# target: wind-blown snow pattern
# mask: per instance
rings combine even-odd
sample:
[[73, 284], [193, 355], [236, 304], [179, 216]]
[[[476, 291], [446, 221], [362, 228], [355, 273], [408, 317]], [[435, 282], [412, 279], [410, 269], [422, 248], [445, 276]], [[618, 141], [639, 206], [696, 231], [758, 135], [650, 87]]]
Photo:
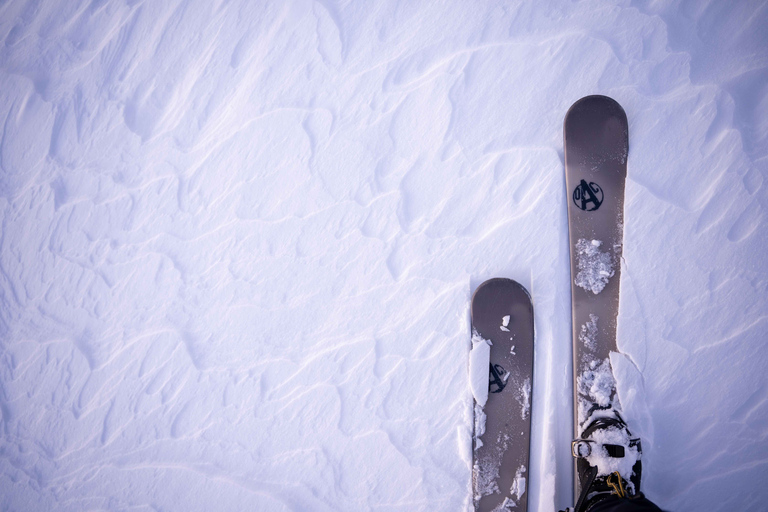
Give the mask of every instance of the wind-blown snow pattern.
[[623, 411], [633, 433], [643, 438], [643, 490], [662, 507], [673, 511], [763, 509], [768, 497], [763, 481], [768, 467], [768, 262], [768, 193], [768, 8], [763, 1], [398, 2], [274, 1], [7, 1], [0, 7], [0, 510], [240, 510], [263, 511], [468, 510], [471, 504], [472, 401], [467, 368], [470, 346], [468, 304], [473, 289], [488, 277], [512, 277], [531, 291], [536, 311], [536, 364], [532, 403], [533, 438], [528, 490], [530, 510], [555, 511], [571, 503], [570, 287], [562, 144], [562, 120], [571, 103], [588, 94], [609, 94], [627, 110], [630, 133], [618, 347], [611, 362]]

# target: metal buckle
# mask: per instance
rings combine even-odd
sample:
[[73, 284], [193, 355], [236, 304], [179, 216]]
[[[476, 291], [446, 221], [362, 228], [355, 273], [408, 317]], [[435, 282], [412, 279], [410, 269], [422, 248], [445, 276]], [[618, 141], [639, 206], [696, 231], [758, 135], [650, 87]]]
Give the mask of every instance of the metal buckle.
[[592, 449], [591, 445], [594, 444], [594, 441], [581, 439], [577, 439], [572, 441], [572, 456], [576, 458], [582, 458], [587, 457], [592, 454]]
[[[574, 439], [571, 448], [573, 458], [582, 458], [589, 457], [592, 453], [592, 444], [598, 444], [594, 441], [587, 439]], [[620, 445], [604, 444], [608, 455], [613, 458], [621, 458], [625, 456], [625, 452], [624, 447]], [[636, 447], [639, 455], [642, 451], [641, 442], [640, 438], [634, 438], [629, 440], [629, 448]]]

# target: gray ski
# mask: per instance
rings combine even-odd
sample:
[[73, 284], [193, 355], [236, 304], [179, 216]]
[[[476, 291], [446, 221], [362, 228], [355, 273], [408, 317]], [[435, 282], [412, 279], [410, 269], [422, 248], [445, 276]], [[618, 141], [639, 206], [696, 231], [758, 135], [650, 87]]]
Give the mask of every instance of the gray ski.
[[473, 346], [470, 356], [470, 369], [475, 399], [475, 431], [473, 447], [473, 490], [475, 510], [480, 512], [501, 511], [526, 512], [533, 373], [533, 349], [534, 337], [533, 310], [529, 294], [521, 285], [509, 279], [495, 278], [482, 283], [474, 293], [471, 307], [472, 341]]
[[[616, 330], [619, 301], [620, 265], [622, 253], [624, 196], [628, 149], [628, 127], [625, 112], [617, 102], [605, 96], [588, 96], [577, 101], [569, 110], [564, 120], [564, 141], [571, 271], [573, 360], [574, 438], [579, 438], [589, 419], [601, 413], [619, 409], [609, 355], [616, 350]], [[575, 471], [574, 497], [580, 494], [579, 481]]]

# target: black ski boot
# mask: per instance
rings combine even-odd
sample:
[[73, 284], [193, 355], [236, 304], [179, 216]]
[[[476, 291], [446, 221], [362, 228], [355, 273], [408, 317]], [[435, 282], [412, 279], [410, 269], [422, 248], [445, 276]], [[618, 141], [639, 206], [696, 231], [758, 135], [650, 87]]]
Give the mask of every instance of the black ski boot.
[[581, 438], [572, 441], [572, 455], [577, 458], [577, 471], [582, 490], [573, 512], [586, 512], [599, 503], [613, 496], [630, 499], [641, 498], [640, 488], [641, 468], [641, 446], [639, 438], [633, 438], [624, 420], [614, 409], [594, 411], [590, 424], [582, 431]]

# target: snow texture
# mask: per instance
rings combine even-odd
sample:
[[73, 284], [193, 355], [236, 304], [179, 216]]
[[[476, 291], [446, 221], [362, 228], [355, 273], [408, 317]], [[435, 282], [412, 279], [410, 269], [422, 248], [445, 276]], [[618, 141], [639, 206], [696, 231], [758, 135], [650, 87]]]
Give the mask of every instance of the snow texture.
[[477, 403], [476, 403], [474, 407], [474, 438], [475, 444], [474, 449], [476, 450], [483, 446], [482, 436], [485, 434], [486, 428], [486, 422], [487, 416], [484, 412], [483, 406]]
[[475, 488], [476, 490], [475, 497], [478, 501], [481, 497], [500, 492], [498, 485], [498, 481], [501, 461], [501, 453], [494, 453], [494, 454], [477, 459], [473, 468], [476, 484]]
[[[580, 399], [578, 411], [578, 415], [579, 423], [583, 425], [588, 418], [590, 412], [589, 409], [593, 403], [603, 408], [614, 408], [621, 412], [620, 404], [614, 400], [616, 385], [609, 358], [602, 361], [595, 360], [588, 363], [577, 377], [576, 383]], [[581, 399], [582, 395], [585, 399]]]
[[596, 344], [598, 330], [597, 325], [599, 318], [593, 314], [589, 315], [590, 320], [585, 324], [581, 326], [578, 338], [579, 340], [587, 350], [587, 355], [589, 351], [595, 351], [597, 347]]
[[643, 439], [643, 492], [667, 511], [761, 510], [768, 501], [768, 342], [768, 7], [763, 0], [608, 0], [513, 2], [420, 2], [260, 1], [8, 0], [0, 9], [0, 510], [326, 511], [467, 510], [471, 505], [473, 407], [468, 374], [470, 293], [488, 277], [511, 277], [527, 287], [535, 302], [536, 343], [528, 497], [531, 511], [554, 512], [572, 504], [570, 288], [562, 138], [562, 119], [573, 102], [588, 94], [609, 94], [627, 111], [630, 134], [621, 287], [617, 354], [611, 356], [617, 393], [631, 431]]
[[579, 269], [575, 278], [575, 284], [587, 291], [591, 291], [595, 295], [599, 294], [607, 284], [609, 280], [615, 273], [613, 269], [612, 257], [610, 253], [599, 251], [603, 241], [579, 239], [576, 244], [576, 254], [578, 269]]
[[530, 413], [531, 405], [531, 382], [530, 378], [526, 378], [521, 387], [519, 392], [517, 396], [519, 402], [521, 406], [521, 419], [527, 419]]

